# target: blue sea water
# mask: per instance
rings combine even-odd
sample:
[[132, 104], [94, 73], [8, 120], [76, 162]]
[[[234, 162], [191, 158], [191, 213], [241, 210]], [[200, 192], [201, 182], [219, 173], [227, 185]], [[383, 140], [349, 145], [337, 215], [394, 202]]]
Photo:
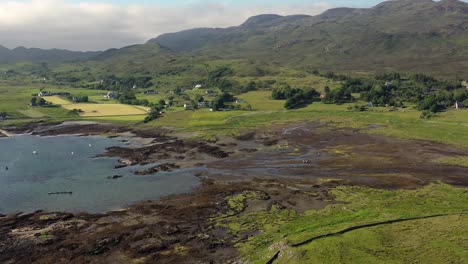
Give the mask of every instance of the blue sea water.
[[[39, 137], [27, 135], [6, 138], [0, 138], [0, 213], [27, 212], [38, 210], [94, 213], [120, 209], [141, 200], [154, 200], [164, 196], [191, 191], [200, 181], [193, 175], [196, 169], [190, 169], [145, 176], [137, 176], [132, 173], [142, 167], [129, 167], [121, 169], [113, 169], [118, 159], [114, 158], [94, 158], [99, 154], [104, 153], [107, 147], [125, 144], [118, 138], [64, 136], [48, 137]], [[73, 192], [73, 195], [49, 195], [49, 192]], [[121, 174], [123, 178], [112, 180], [107, 177]]]

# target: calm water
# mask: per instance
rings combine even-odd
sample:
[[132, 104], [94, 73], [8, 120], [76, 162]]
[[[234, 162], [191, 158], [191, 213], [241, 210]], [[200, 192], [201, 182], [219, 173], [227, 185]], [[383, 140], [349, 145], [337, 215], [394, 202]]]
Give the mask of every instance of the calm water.
[[[174, 172], [145, 176], [136, 176], [132, 172], [143, 167], [132, 167], [115, 170], [114, 166], [118, 159], [110, 158], [92, 158], [104, 152], [106, 147], [122, 145], [121, 139], [111, 139], [99, 137], [79, 137], [69, 136], [49, 137], [19, 136], [10, 138], [0, 138], [0, 213], [7, 213], [20, 211], [29, 212], [37, 210], [79, 212], [83, 211], [92, 212], [100, 212], [119, 209], [138, 201], [159, 198], [163, 196], [189, 191], [198, 185], [198, 179], [192, 175], [198, 169], [180, 170]], [[73, 195], [48, 195], [49, 192], [64, 192], [73, 192]], [[124, 175], [121, 179], [111, 180], [106, 178], [113, 175]], [[35, 150], [38, 154], [34, 155]]]

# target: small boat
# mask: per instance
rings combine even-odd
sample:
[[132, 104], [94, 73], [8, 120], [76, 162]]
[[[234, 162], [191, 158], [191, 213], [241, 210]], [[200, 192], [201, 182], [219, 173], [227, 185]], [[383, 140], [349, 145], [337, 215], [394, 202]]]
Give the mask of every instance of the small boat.
[[48, 195], [71, 195], [74, 193], [72, 192], [49, 192]]
[[92, 144], [89, 144], [89, 147], [92, 147]]
[[75, 153], [73, 152], [71, 152], [71, 155], [75, 155]]
[[36, 155], [38, 154], [38, 151], [33, 151], [33, 154]]
[[9, 169], [8, 165], [7, 167], [6, 165], [5, 170], [8, 171]]

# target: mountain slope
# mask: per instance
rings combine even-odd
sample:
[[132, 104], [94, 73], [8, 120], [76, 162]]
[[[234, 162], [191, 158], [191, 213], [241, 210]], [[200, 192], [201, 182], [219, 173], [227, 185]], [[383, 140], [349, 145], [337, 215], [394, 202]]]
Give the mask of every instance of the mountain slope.
[[44, 62], [62, 62], [83, 61], [87, 60], [101, 53], [102, 52], [83, 52], [54, 49], [47, 50], [35, 48], [18, 47], [14, 49], [8, 49], [0, 45], [0, 63], [5, 63], [21, 61]]
[[222, 29], [211, 29], [207, 28], [188, 30], [177, 33], [165, 34], [149, 41], [176, 51], [208, 56], [216, 56], [224, 58], [253, 58], [277, 62], [277, 63], [331, 69], [352, 70], [356, 69], [371, 70], [389, 70], [393, 69], [447, 74], [457, 74], [466, 75], [468, 68], [468, 4], [457, 0], [446, 0], [435, 2], [428, 0], [400, 0], [384, 2], [372, 8], [364, 9], [341, 8], [329, 10], [318, 16], [290, 16], [264, 15], [251, 18], [241, 26]]

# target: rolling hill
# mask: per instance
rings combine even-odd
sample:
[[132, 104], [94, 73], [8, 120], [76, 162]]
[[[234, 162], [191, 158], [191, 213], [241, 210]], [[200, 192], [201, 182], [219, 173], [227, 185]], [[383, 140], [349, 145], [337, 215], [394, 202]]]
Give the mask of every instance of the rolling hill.
[[84, 52], [55, 49], [46, 50], [44, 49], [32, 48], [18, 47], [11, 50], [7, 48], [0, 45], [0, 63], [12, 63], [20, 61], [43, 62], [65, 62], [84, 61], [96, 56], [102, 52]]

